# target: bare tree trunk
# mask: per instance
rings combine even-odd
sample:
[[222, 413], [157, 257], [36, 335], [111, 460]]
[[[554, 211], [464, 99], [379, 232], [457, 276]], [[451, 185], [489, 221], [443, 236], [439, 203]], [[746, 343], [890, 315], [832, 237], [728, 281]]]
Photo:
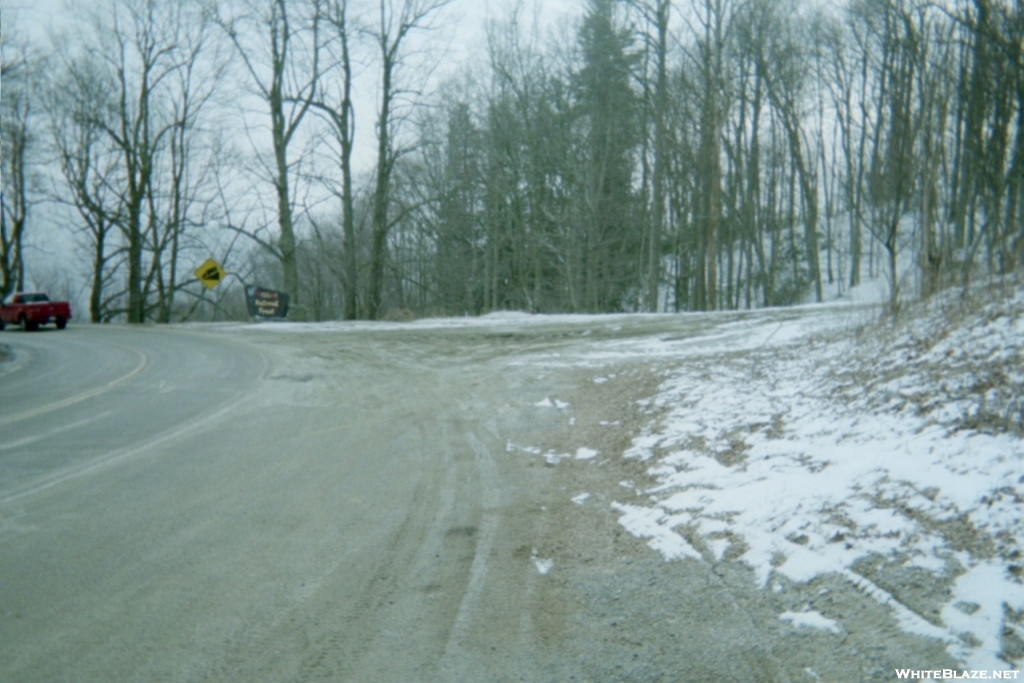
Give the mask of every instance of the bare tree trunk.
[[31, 205], [28, 168], [32, 162], [32, 142], [37, 135], [34, 120], [36, 82], [43, 64], [42, 59], [32, 53], [26, 44], [16, 44], [11, 38], [11, 30], [7, 26], [0, 35], [0, 54], [3, 60], [0, 64], [0, 75], [3, 79], [3, 87], [0, 91], [0, 147], [3, 151], [0, 174], [0, 299], [15, 291], [24, 290], [25, 272], [23, 245]]
[[352, 71], [345, 11], [347, 0], [341, 0], [338, 31], [342, 47], [343, 93], [338, 124], [342, 149], [341, 160], [343, 185], [342, 190], [343, 225], [345, 257], [345, 293], [344, 316], [345, 320], [355, 320], [358, 316], [358, 260], [354, 212], [352, 156], [355, 132], [354, 111], [351, 98], [352, 78]]
[[341, 53], [335, 56], [341, 71], [341, 90], [339, 99], [329, 104], [325, 98], [326, 84], [321, 87], [321, 95], [312, 101], [312, 106], [329, 121], [340, 148], [339, 160], [341, 172], [341, 185], [340, 196], [342, 212], [343, 259], [342, 278], [344, 285], [343, 317], [347, 320], [358, 319], [358, 252], [355, 229], [352, 158], [355, 134], [355, 115], [352, 100], [352, 58], [350, 50], [350, 36], [351, 28], [348, 16], [348, 0], [329, 0], [323, 8], [317, 7], [332, 29]]
[[703, 182], [701, 201], [701, 220], [703, 229], [697, 275], [696, 306], [697, 310], [715, 310], [718, 306], [718, 246], [721, 212], [721, 158], [720, 141], [721, 123], [719, 80], [722, 69], [723, 38], [725, 18], [723, 3], [719, 0], [704, 0], [703, 34], [700, 49], [701, 55], [700, 72], [702, 96], [700, 118], [700, 145], [699, 160]]
[[105, 271], [105, 266], [107, 258], [105, 251], [105, 241], [106, 231], [101, 229], [97, 234], [93, 247], [93, 258], [89, 304], [90, 319], [92, 323], [100, 323], [103, 317], [103, 295]]
[[20, 126], [13, 140], [4, 140], [5, 143], [13, 142], [15, 144], [5, 144], [7, 154], [5, 180], [10, 179], [13, 197], [9, 197], [0, 190], [0, 299], [15, 291], [24, 290], [24, 265], [22, 245], [27, 215], [27, 204], [25, 180], [25, 128]]
[[888, 236], [884, 242], [889, 258], [889, 270], [891, 279], [890, 288], [890, 292], [889, 311], [895, 316], [899, 310], [899, 281], [897, 249], [898, 223], [899, 219], [898, 216], [894, 223], [889, 227]]
[[[300, 303], [299, 281], [290, 179], [289, 147], [301, 123], [317, 95], [320, 77], [319, 68], [320, 44], [319, 23], [322, 18], [320, 4], [315, 0], [309, 10], [308, 21], [297, 29], [292, 26], [297, 4], [294, 0], [271, 0], [266, 6], [258, 6], [250, 15], [218, 20], [234, 45], [254, 83], [261, 99], [267, 104], [271, 120], [271, 140], [273, 149], [272, 180], [278, 218], [279, 233], [276, 248], [272, 253], [279, 259], [283, 276], [283, 287], [294, 307]], [[261, 54], [261, 48], [252, 47], [238, 29], [240, 23], [251, 23], [256, 31], [266, 31], [269, 54]], [[306, 46], [310, 62], [299, 68], [292, 53], [296, 36], [306, 29], [312, 34]], [[269, 61], [269, 76], [261, 67], [260, 58]], [[293, 82], [295, 72], [302, 73], [302, 82]], [[263, 246], [270, 247], [265, 241], [257, 240]], [[260, 12], [264, 7], [269, 11], [265, 15]]]
[[371, 221], [370, 279], [367, 301], [367, 317], [371, 320], [377, 319], [381, 309], [384, 265], [389, 227], [388, 218], [388, 196], [391, 172], [394, 160], [390, 144], [391, 108], [393, 93], [392, 77], [397, 51], [402, 36], [397, 36], [393, 45], [384, 21], [384, 0], [381, 0], [381, 30], [379, 37], [381, 52], [381, 75], [382, 79], [380, 108], [377, 121], [377, 164]]
[[105, 134], [97, 111], [105, 109], [109, 104], [110, 94], [98, 76], [95, 62], [82, 62], [77, 69], [68, 69], [47, 91], [47, 108], [50, 118], [50, 132], [63, 179], [70, 197], [59, 201], [73, 206], [82, 222], [91, 250], [91, 267], [89, 302], [90, 320], [96, 324], [108, 316], [105, 288], [111, 275], [109, 263], [120, 255], [108, 251], [108, 237], [121, 213], [123, 197], [115, 177], [118, 165], [116, 157], [110, 153], [113, 144]]
[[[377, 119], [377, 164], [371, 214], [371, 246], [369, 284], [366, 305], [367, 317], [372, 320], [380, 315], [383, 302], [384, 267], [387, 256], [387, 238], [391, 226], [389, 222], [389, 196], [392, 172], [398, 155], [393, 146], [393, 128], [396, 124], [393, 108], [396, 91], [395, 70], [401, 64], [403, 42], [410, 32], [425, 26], [429, 16], [447, 4], [449, 0], [379, 0], [379, 24], [373, 36], [380, 53], [381, 84], [379, 109]], [[394, 6], [396, 2], [401, 5], [397, 11]]]
[[668, 135], [667, 124], [669, 96], [667, 57], [669, 12], [671, 8], [671, 0], [658, 0], [653, 12], [654, 26], [658, 36], [655, 43], [656, 57], [656, 78], [654, 98], [654, 116], [655, 136], [654, 143], [653, 200], [648, 247], [648, 309], [652, 312], [657, 312], [659, 305], [662, 236], [664, 227], [666, 198], [665, 193], [666, 176], [668, 171]]

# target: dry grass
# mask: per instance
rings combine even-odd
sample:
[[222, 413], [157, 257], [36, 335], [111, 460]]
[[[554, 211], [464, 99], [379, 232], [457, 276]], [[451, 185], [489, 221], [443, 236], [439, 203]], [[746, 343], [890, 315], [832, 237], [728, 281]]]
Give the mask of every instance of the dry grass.
[[836, 372], [844, 393], [874, 410], [908, 411], [954, 430], [968, 430], [989, 433], [1011, 433], [1024, 437], [1024, 286], [1004, 284], [977, 290], [966, 299], [956, 290], [906, 308], [898, 320], [886, 319], [864, 326], [857, 331], [859, 353]]

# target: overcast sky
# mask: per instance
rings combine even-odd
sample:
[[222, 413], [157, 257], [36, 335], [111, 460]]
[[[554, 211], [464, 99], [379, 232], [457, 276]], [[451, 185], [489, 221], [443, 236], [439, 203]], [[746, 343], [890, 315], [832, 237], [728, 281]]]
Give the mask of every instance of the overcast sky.
[[[487, 21], [507, 17], [516, 0], [452, 0], [440, 16], [439, 29], [429, 34], [431, 52], [444, 56], [435, 73], [435, 81], [458, 70], [469, 61], [477, 65], [486, 59], [485, 32]], [[82, 7], [112, 0], [2, 0], [3, 21], [45, 49], [52, 48], [58, 36], [74, 34], [74, 21], [80, 18]], [[75, 217], [63, 215], [62, 210], [53, 205], [34, 207], [36, 219], [42, 218], [25, 244], [29, 275], [41, 285], [55, 278], [61, 264], [75, 256], [75, 238], [66, 229], [69, 221], [75, 222]], [[358, 173], [371, 173], [375, 163], [374, 124], [378, 75], [375, 64], [368, 63], [357, 76], [355, 97], [357, 138], [355, 158]], [[520, 0], [526, 30], [536, 15], [543, 33], [547, 34], [582, 14], [587, 0]], [[359, 0], [352, 5], [375, 4], [377, 0]]]
[[[455, 71], [468, 62], [478, 63], [486, 58], [485, 30], [488, 20], [506, 18], [517, 0], [452, 0], [439, 17], [439, 30], [429, 33], [430, 48], [445, 56], [435, 72], [435, 80]], [[56, 36], [71, 28], [83, 5], [107, 2], [111, 0], [4, 0], [3, 11], [5, 20], [13, 16], [19, 32], [28, 32], [37, 43], [46, 46]], [[361, 170], [371, 171], [375, 160], [373, 131], [378, 75], [373, 64], [367, 64], [357, 75], [355, 99], [357, 134], [356, 165]], [[587, 0], [520, 0], [524, 10], [524, 23], [531, 24], [535, 12], [542, 31], [547, 33], [564, 22], [582, 14]], [[375, 4], [376, 0], [358, 0], [352, 5]], [[408, 42], [425, 39], [422, 33]]]

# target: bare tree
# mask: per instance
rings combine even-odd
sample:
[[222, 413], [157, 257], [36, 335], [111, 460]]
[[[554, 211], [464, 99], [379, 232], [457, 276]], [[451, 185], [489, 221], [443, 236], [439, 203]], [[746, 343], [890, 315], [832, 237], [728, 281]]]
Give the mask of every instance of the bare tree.
[[[756, 2], [748, 5], [738, 18], [734, 33], [738, 115], [733, 117], [735, 129], [730, 160], [735, 167], [733, 184], [738, 185], [739, 205], [733, 209], [740, 225], [739, 234], [746, 251], [747, 274], [746, 283], [748, 307], [758, 298], [767, 306], [776, 305], [776, 265], [777, 253], [773, 231], [769, 228], [775, 225], [772, 201], [765, 201], [763, 188], [772, 187], [773, 165], [776, 158], [771, 147], [764, 149], [764, 121], [770, 120], [768, 88], [768, 55], [777, 30], [775, 8], [772, 2]], [[759, 298], [754, 293], [756, 286], [761, 290]]]
[[406, 92], [399, 81], [399, 71], [405, 59], [404, 44], [409, 35], [419, 29], [430, 28], [430, 19], [448, 4], [450, 0], [379, 0], [379, 21], [371, 33], [378, 50], [380, 74], [379, 105], [376, 124], [377, 144], [377, 161], [372, 203], [370, 275], [366, 306], [366, 314], [369, 319], [376, 319], [381, 312], [385, 262], [387, 254], [387, 237], [392, 224], [389, 214], [389, 197], [392, 173], [401, 152], [395, 142], [402, 118], [395, 113], [399, 97]]
[[725, 92], [726, 42], [734, 7], [728, 0], [693, 0], [695, 17], [698, 25], [691, 28], [696, 45], [690, 56], [696, 71], [700, 105], [698, 166], [700, 189], [698, 197], [696, 245], [698, 250], [695, 259], [696, 269], [692, 296], [695, 308], [699, 310], [713, 310], [718, 308], [718, 263], [722, 202], [721, 136], [726, 115], [727, 102]]
[[849, 264], [848, 286], [853, 287], [860, 285], [863, 245], [862, 238], [864, 179], [867, 167], [866, 158], [867, 130], [870, 120], [868, 93], [872, 52], [869, 48], [864, 28], [855, 15], [847, 14], [845, 21], [837, 18], [834, 22], [824, 21], [820, 25], [818, 48], [823, 62], [824, 78], [840, 139], [842, 200], [847, 219]]
[[24, 289], [25, 271], [23, 244], [31, 206], [35, 203], [32, 188], [32, 174], [33, 154], [38, 142], [38, 118], [36, 114], [40, 76], [44, 58], [16, 36], [11, 35], [10, 20], [4, 22], [0, 35], [0, 76], [3, 86], [0, 96], [0, 146], [3, 152], [0, 193], [0, 299], [13, 291]]
[[646, 36], [647, 48], [654, 51], [654, 92], [646, 98], [653, 122], [653, 167], [650, 227], [647, 239], [647, 302], [649, 311], [654, 312], [658, 310], [663, 235], [666, 209], [666, 187], [670, 153], [669, 144], [669, 75], [668, 71], [669, 25], [673, 0], [630, 0], [632, 4], [638, 9], [648, 26], [651, 33]]
[[352, 157], [355, 140], [355, 115], [352, 98], [353, 78], [353, 62], [351, 43], [353, 32], [348, 0], [326, 0], [323, 10], [325, 23], [331, 35], [325, 46], [330, 50], [331, 63], [325, 70], [340, 72], [338, 86], [339, 92], [329, 101], [327, 78], [321, 86], [319, 96], [312, 101], [312, 106], [328, 120], [333, 134], [339, 147], [338, 160], [341, 172], [341, 185], [340, 190], [343, 243], [341, 256], [344, 261], [342, 275], [345, 286], [344, 293], [344, 319], [351, 320], [358, 318], [358, 262], [354, 210], [353, 168]]
[[[210, 48], [208, 16], [201, 7], [183, 1], [119, 0], [84, 16], [76, 41], [69, 41], [62, 47], [63, 67], [49, 98], [53, 138], [67, 192], [57, 196], [75, 207], [86, 228], [92, 254], [91, 316], [98, 321], [124, 312], [132, 324], [149, 319], [169, 322], [175, 294], [180, 288], [178, 265], [184, 232], [200, 192], [211, 202], [215, 195], [198, 159], [212, 167], [199, 117], [218, 86], [222, 62]], [[128, 279], [123, 292], [108, 293], [115, 264], [120, 264], [122, 246]], [[112, 244], [110, 227], [120, 230], [122, 243]], [[112, 302], [121, 301], [119, 312]]]
[[[963, 251], [962, 278], [966, 293], [977, 252], [986, 244], [988, 255], [986, 266], [987, 271], [1007, 272], [1015, 267], [1016, 252], [1024, 253], [1020, 246], [1014, 249], [1010, 238], [1022, 239], [1017, 226], [1024, 176], [1024, 145], [1021, 128], [1024, 123], [1024, 89], [1020, 74], [1024, 61], [1024, 10], [1019, 3], [996, 0], [974, 0], [963, 3], [956, 18], [961, 28], [960, 34], [967, 47], [959, 99], [958, 132], [962, 137], [957, 162], [957, 189], [954, 208], [955, 243]], [[1016, 135], [1011, 134], [1015, 117]]]
[[819, 191], [815, 169], [810, 160], [812, 156], [807, 150], [809, 146], [803, 120], [802, 109], [806, 104], [805, 86], [809, 78], [807, 57], [801, 48], [801, 44], [807, 38], [798, 33], [799, 27], [780, 18], [775, 25], [777, 31], [773, 53], [769, 58], [772, 62], [761, 65], [767, 75], [767, 92], [784, 131], [800, 191], [803, 207], [806, 260], [817, 301], [823, 300], [818, 241]]
[[93, 15], [93, 38], [112, 76], [115, 97], [111, 103], [111, 110], [98, 122], [121, 154], [122, 179], [125, 184], [123, 222], [120, 226], [125, 235], [128, 253], [127, 318], [130, 323], [143, 323], [146, 313], [144, 285], [143, 253], [148, 232], [155, 227], [151, 212], [147, 213], [146, 202], [152, 191], [153, 178], [161, 149], [173, 132], [174, 123], [163, 106], [161, 87], [182, 66], [177, 49], [181, 17], [179, 4], [165, 5], [154, 0], [121, 0], [111, 6], [109, 17]]
[[147, 294], [152, 288], [156, 288], [157, 300], [154, 305], [158, 321], [169, 323], [174, 309], [175, 295], [179, 288], [179, 260], [188, 228], [193, 220], [192, 215], [198, 208], [202, 214], [209, 216], [206, 207], [215, 201], [216, 195], [210, 188], [216, 184], [211, 181], [221, 169], [219, 144], [205, 135], [200, 124], [207, 108], [221, 84], [226, 62], [215, 50], [206, 14], [199, 13], [182, 21], [178, 30], [177, 50], [180, 54], [179, 68], [174, 72], [173, 97], [169, 103], [171, 121], [164, 172], [167, 177], [160, 197], [155, 197], [155, 187], [151, 184], [150, 201], [161, 200], [164, 206], [153, 206], [152, 211], [160, 216], [154, 217], [151, 238], [153, 245], [151, 262], [144, 289]]
[[[299, 304], [299, 285], [294, 224], [294, 199], [290, 185], [294, 170], [289, 151], [299, 127], [317, 95], [320, 76], [319, 68], [321, 5], [319, 1], [299, 2], [288, 0], [249, 0], [243, 3], [227, 2], [219, 8], [218, 21], [232, 42], [251, 80], [255, 93], [268, 108], [271, 122], [272, 163], [264, 164], [275, 190], [279, 235], [273, 253], [281, 262], [284, 288], [294, 304]], [[259, 240], [264, 247], [271, 247], [268, 242]]]
[[862, 8], [873, 29], [878, 61], [875, 100], [876, 112], [871, 139], [872, 146], [867, 184], [867, 195], [874, 215], [869, 225], [871, 232], [883, 245], [888, 255], [890, 284], [890, 309], [894, 314], [898, 311], [900, 291], [898, 258], [901, 222], [910, 207], [910, 202], [915, 186], [915, 145], [918, 126], [914, 111], [915, 95], [914, 88], [921, 50], [920, 34], [907, 0], [873, 0]]
[[112, 83], [104, 77], [102, 68], [94, 61], [85, 57], [53, 81], [47, 93], [47, 102], [53, 146], [64, 182], [64, 188], [53, 193], [58, 202], [71, 204], [85, 226], [80, 230], [86, 239], [90, 262], [89, 311], [91, 321], [95, 323], [109, 320], [113, 316], [112, 303], [125, 294], [120, 290], [111, 293], [108, 288], [114, 281], [126, 252], [117, 242], [117, 227], [123, 223], [124, 197], [121, 189], [119, 156], [101, 124], [102, 112], [109, 104]]

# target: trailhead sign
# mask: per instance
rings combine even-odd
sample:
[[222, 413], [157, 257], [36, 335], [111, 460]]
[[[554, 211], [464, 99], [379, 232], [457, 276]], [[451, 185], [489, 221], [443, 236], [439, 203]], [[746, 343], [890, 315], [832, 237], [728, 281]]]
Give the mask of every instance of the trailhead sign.
[[254, 318], [283, 318], [287, 317], [289, 298], [286, 293], [252, 286], [245, 286], [245, 292], [249, 315]]

